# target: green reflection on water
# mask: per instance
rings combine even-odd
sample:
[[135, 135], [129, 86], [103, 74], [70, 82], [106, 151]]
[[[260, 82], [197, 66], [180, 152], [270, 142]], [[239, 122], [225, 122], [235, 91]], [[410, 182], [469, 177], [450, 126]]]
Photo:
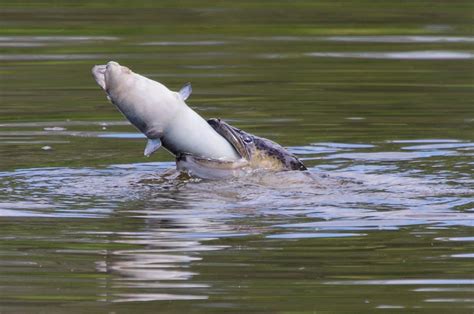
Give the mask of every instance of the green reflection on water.
[[[331, 142], [375, 144], [367, 152], [401, 151], [385, 141], [404, 139], [453, 139], [471, 141], [474, 133], [472, 1], [262, 1], [0, 1], [0, 169], [4, 171], [24, 168], [62, 166], [83, 168], [152, 161], [172, 161], [167, 152], [160, 152], [150, 160], [143, 157], [144, 140], [74, 136], [45, 131], [41, 122], [64, 126], [69, 132], [136, 132], [130, 125], [87, 123], [123, 121], [122, 117], [106, 100], [89, 73], [92, 66], [113, 59], [176, 90], [191, 80], [194, 92], [189, 102], [202, 116], [227, 118], [235, 125], [288, 146], [301, 147], [314, 143]], [[464, 237], [473, 231], [467, 227], [449, 227], [432, 230], [425, 226], [413, 226], [391, 231], [369, 231], [366, 237], [319, 239], [266, 239], [264, 235], [191, 241], [189, 251], [178, 253], [196, 260], [163, 264], [187, 279], [178, 282], [200, 286], [184, 288], [187, 294], [210, 299], [202, 300], [112, 303], [134, 294], [167, 299], [153, 293], [184, 294], [177, 286], [153, 288], [150, 283], [175, 284], [175, 280], [146, 280], [136, 270], [162, 270], [161, 264], [142, 264], [143, 252], [162, 256], [152, 250], [174, 248], [160, 232], [170, 230], [173, 235], [183, 230], [166, 220], [137, 218], [136, 210], [146, 208], [149, 212], [173, 209], [176, 216], [191, 205], [174, 201], [181, 191], [173, 191], [159, 207], [146, 207], [147, 197], [135, 201], [114, 199], [121, 207], [104, 219], [0, 218], [0, 296], [0, 311], [27, 312], [75, 308], [123, 312], [158, 311], [230, 312], [341, 311], [363, 312], [384, 305], [444, 311], [451, 309], [466, 311], [472, 304], [472, 286], [430, 292], [435, 286], [327, 284], [336, 281], [399, 279], [472, 279], [472, 259], [450, 257], [454, 254], [472, 253], [472, 242], [434, 241], [438, 237]], [[458, 156], [386, 163], [376, 160], [371, 166], [397, 166], [395, 172], [411, 171], [429, 176], [447, 172], [453, 181], [470, 178], [472, 159], [457, 152]], [[369, 58], [355, 57], [336, 58], [310, 55], [314, 53], [392, 53], [421, 52], [471, 53], [470, 58], [458, 59]], [[282, 231], [265, 222], [268, 216], [249, 216], [245, 222], [228, 219], [222, 225], [277, 234]], [[392, 37], [380, 42], [332, 40], [332, 36], [397, 36], [421, 36], [424, 40], [408, 42]], [[309, 166], [367, 166], [368, 161], [311, 160]], [[2, 202], [22, 205], [23, 199], [11, 199], [7, 189], [19, 189], [14, 180], [1, 191]], [[454, 208], [462, 213], [472, 210], [472, 202]], [[72, 206], [83, 206], [77, 195], [70, 195]], [[453, 39], [460, 37], [469, 40], [437, 40], [433, 37]], [[275, 224], [290, 219], [283, 214]], [[182, 222], [184, 231], [192, 227]], [[30, 122], [34, 125], [11, 125]], [[40, 149], [49, 144], [52, 150]], [[48, 212], [59, 210], [52, 205]], [[135, 281], [126, 276], [139, 276]]]

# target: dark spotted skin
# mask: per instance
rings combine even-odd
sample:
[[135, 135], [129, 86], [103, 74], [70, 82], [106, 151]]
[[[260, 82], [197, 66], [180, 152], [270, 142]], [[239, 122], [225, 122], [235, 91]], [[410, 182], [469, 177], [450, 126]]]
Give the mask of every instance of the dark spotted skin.
[[282, 163], [284, 170], [308, 170], [304, 165], [297, 157], [290, 153], [284, 148], [278, 144], [270, 140], [252, 135], [250, 135], [253, 139], [256, 149], [263, 152], [270, 157], [272, 157], [278, 160]]
[[216, 131], [230, 142], [241, 156], [251, 162], [257, 160], [257, 164], [260, 161], [264, 162], [270, 160], [275, 163], [277, 163], [281, 170], [307, 170], [303, 163], [294, 155], [289, 152], [280, 145], [270, 140], [250, 134], [232, 126], [225, 122], [219, 119], [211, 119], [207, 121]]

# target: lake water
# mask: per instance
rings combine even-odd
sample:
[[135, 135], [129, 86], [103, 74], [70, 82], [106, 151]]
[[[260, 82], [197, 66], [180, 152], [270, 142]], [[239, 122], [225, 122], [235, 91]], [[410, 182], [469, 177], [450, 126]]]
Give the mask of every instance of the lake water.
[[[474, 128], [472, 4], [468, 1], [445, 2], [429, 1], [394, 2], [278, 1], [263, 5], [256, 2], [154, 1], [130, 1], [93, 1], [69, 2], [1, 1], [0, 34], [0, 313], [10, 313], [82, 311], [127, 313], [158, 312], [257, 312], [261, 313], [337, 311], [360, 312], [389, 309], [472, 312], [474, 305]], [[185, 82], [192, 82], [194, 91], [187, 103], [205, 118], [219, 117], [247, 131], [279, 142], [306, 162], [309, 172], [256, 173], [247, 177], [216, 181], [191, 178], [175, 172], [173, 157], [163, 150], [148, 158], [143, 157], [145, 139], [109, 104], [89, 73], [93, 65], [115, 60], [177, 91]]]

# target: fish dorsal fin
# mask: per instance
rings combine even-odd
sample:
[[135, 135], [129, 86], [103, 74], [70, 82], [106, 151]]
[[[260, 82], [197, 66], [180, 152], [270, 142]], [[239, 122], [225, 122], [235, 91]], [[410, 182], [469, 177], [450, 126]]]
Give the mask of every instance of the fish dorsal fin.
[[188, 82], [180, 89], [179, 94], [181, 97], [184, 102], [190, 96], [192, 92], [192, 88], [191, 83]]
[[148, 140], [144, 153], [145, 156], [148, 157], [161, 147], [162, 144], [159, 138], [155, 139], [148, 139]]

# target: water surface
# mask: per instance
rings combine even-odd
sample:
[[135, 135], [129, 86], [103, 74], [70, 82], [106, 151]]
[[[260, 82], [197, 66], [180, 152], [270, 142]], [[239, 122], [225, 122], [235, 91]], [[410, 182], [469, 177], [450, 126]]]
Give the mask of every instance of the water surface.
[[[474, 281], [473, 277], [474, 143], [472, 6], [467, 0], [450, 3], [415, 1], [401, 5], [397, 3], [281, 1], [268, 6], [248, 1], [215, 3], [207, 2], [122, 2], [84, 1], [62, 5], [46, 2], [1, 2], [0, 57], [0, 312], [61, 312], [66, 311], [121, 312], [295, 312], [334, 311], [363, 312], [389, 309], [470, 312], [474, 305]], [[195, 91], [187, 103], [206, 118], [220, 117], [245, 130], [277, 141], [299, 156], [309, 168], [309, 172], [255, 173], [250, 176], [220, 181], [201, 180], [176, 173], [172, 156], [163, 150], [149, 158], [142, 157], [146, 140], [110, 105], [90, 75], [91, 66], [113, 59], [176, 90], [190, 80]]]

